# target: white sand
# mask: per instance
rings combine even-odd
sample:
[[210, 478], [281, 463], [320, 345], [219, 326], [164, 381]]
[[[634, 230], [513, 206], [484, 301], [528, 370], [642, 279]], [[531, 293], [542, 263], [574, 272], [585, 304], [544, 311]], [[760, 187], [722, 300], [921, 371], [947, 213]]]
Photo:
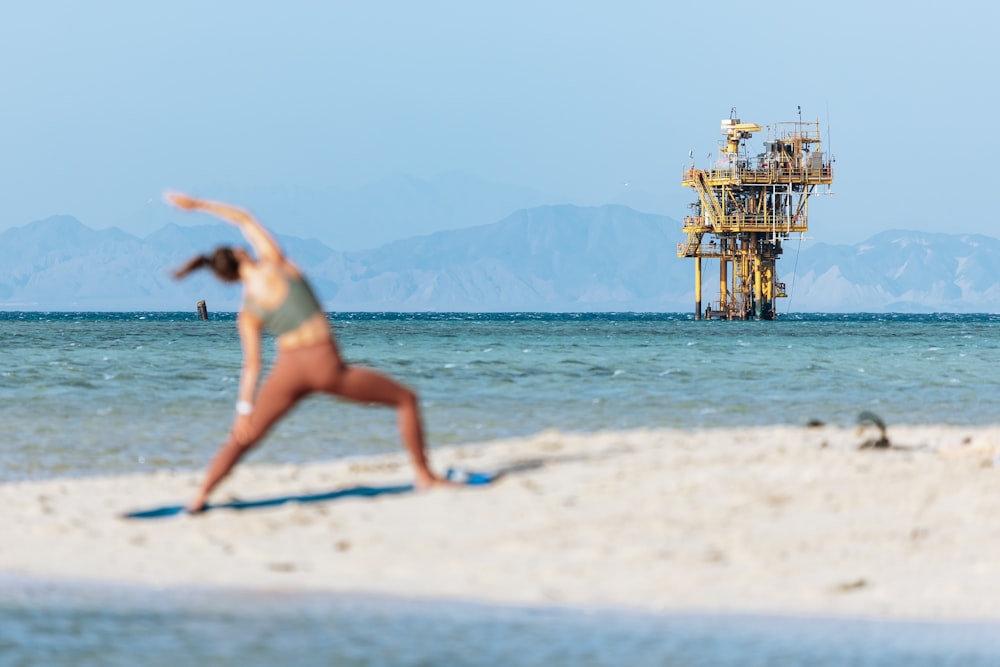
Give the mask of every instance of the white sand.
[[[702, 431], [647, 430], [583, 435], [548, 431], [532, 437], [433, 451], [433, 466], [487, 470], [515, 468], [491, 486], [332, 501], [150, 520], [122, 520], [121, 512], [188, 501], [201, 473], [172, 473], [0, 485], [0, 574], [59, 579], [128, 582], [154, 586], [205, 585], [288, 591], [362, 592], [511, 603], [616, 606], [652, 610], [806, 613], [960, 619], [1000, 619], [1000, 470], [993, 462], [1000, 449], [1000, 428], [891, 427], [890, 440], [908, 449], [858, 450], [857, 445], [873, 433], [827, 427]], [[246, 500], [410, 481], [410, 471], [401, 454], [371, 459], [282, 467], [244, 466], [219, 489], [215, 502], [236, 495]]]

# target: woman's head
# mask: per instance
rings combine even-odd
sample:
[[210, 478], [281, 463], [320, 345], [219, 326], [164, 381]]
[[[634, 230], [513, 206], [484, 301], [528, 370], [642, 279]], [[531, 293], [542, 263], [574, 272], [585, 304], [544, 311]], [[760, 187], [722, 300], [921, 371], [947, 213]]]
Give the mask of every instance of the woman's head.
[[199, 255], [193, 258], [180, 268], [174, 272], [174, 277], [178, 279], [182, 278], [194, 271], [204, 267], [210, 268], [216, 277], [225, 282], [235, 282], [240, 280], [239, 268], [241, 261], [247, 259], [246, 253], [239, 249], [235, 250], [227, 246], [217, 247], [210, 255]]

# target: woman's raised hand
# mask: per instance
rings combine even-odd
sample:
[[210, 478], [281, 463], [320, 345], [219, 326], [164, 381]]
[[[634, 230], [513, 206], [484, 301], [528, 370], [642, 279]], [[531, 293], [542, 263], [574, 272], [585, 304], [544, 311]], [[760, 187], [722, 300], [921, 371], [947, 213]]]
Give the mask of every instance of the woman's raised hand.
[[198, 207], [200, 201], [183, 193], [167, 191], [163, 197], [166, 202], [184, 210], [193, 210]]

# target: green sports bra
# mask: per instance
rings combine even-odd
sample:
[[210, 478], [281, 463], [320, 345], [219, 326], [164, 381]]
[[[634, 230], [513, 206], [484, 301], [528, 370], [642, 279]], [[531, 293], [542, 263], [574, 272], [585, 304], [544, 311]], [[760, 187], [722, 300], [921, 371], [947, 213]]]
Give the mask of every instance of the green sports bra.
[[288, 291], [285, 299], [279, 306], [272, 310], [264, 309], [248, 298], [244, 301], [248, 311], [261, 319], [265, 328], [276, 336], [280, 336], [296, 329], [316, 313], [322, 312], [322, 308], [310, 286], [302, 276], [286, 276], [288, 287]]

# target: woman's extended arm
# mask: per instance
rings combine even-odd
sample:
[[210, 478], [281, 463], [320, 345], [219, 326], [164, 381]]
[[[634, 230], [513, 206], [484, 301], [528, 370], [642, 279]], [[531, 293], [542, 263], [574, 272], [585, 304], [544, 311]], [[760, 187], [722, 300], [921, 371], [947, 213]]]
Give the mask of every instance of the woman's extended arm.
[[239, 314], [237, 324], [243, 351], [243, 363], [238, 390], [238, 402], [253, 404], [261, 366], [261, 353], [260, 346], [261, 324], [258, 318], [244, 311]]
[[167, 202], [183, 210], [194, 211], [201, 211], [211, 214], [237, 226], [254, 249], [258, 257], [263, 260], [279, 263], [285, 258], [281, 249], [271, 234], [247, 211], [231, 205], [219, 202], [198, 199], [182, 193], [168, 192], [163, 196]]

